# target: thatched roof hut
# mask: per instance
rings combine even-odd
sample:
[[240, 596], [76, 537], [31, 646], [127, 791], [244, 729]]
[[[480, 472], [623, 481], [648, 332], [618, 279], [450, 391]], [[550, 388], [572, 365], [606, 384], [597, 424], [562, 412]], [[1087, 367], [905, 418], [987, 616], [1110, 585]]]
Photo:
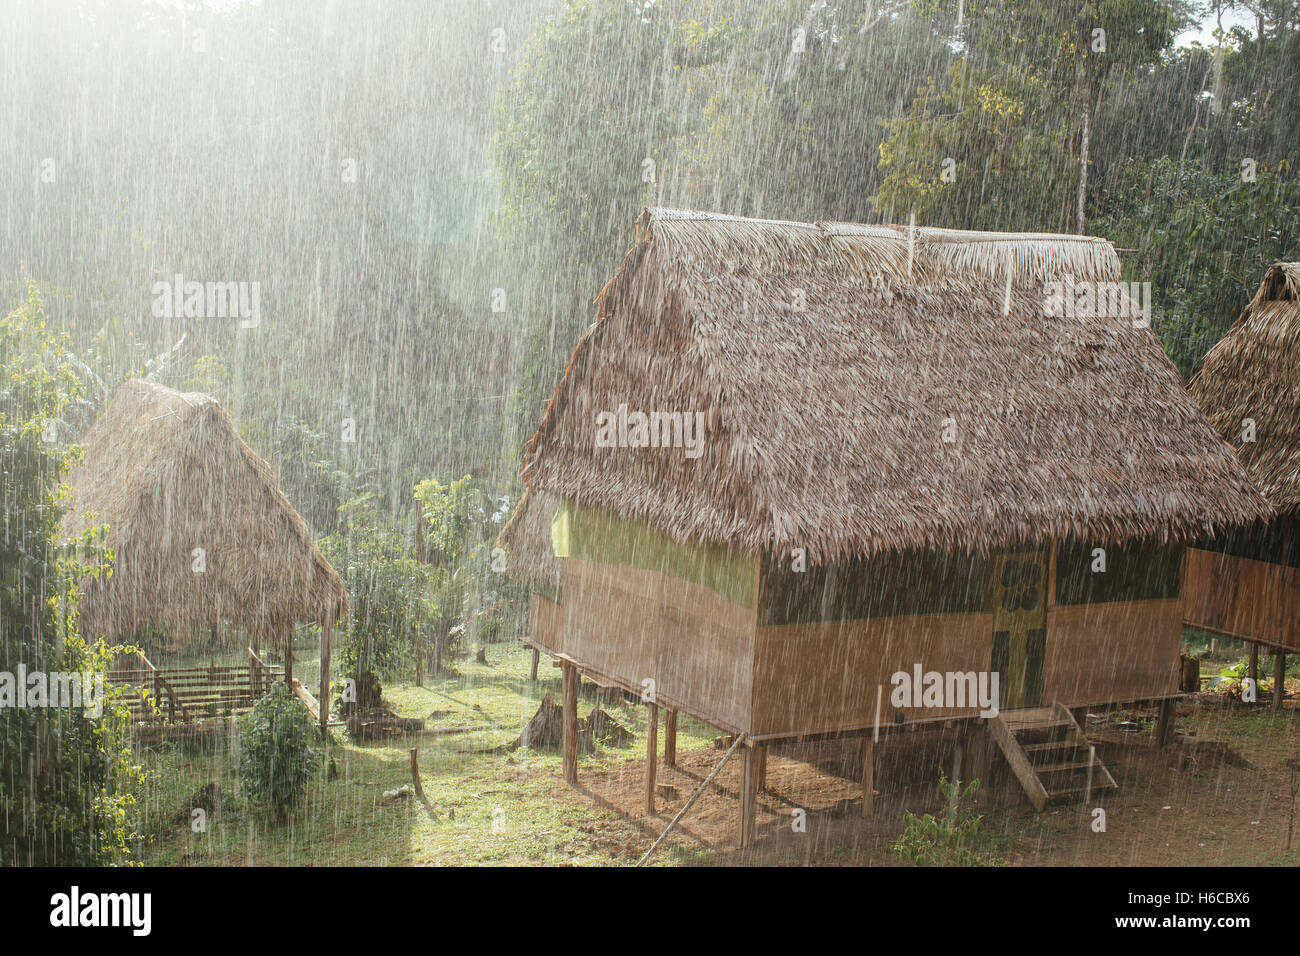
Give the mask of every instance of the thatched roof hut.
[[[1212, 348], [1189, 384], [1190, 392], [1217, 431], [1236, 448], [1237, 454], [1253, 481], [1279, 514], [1295, 515], [1300, 509], [1300, 393], [1295, 384], [1295, 371], [1300, 352], [1300, 262], [1278, 262], [1268, 270], [1256, 294], [1224, 338]], [[1243, 441], [1246, 420], [1254, 423], [1253, 441]]]
[[[886, 688], [916, 670], [986, 678], [996, 708], [1019, 711], [1015, 723], [988, 723], [1035, 805], [1076, 790], [1080, 778], [1106, 780], [1066, 707], [1173, 698], [1181, 633], [1180, 566], [1183, 542], [1269, 513], [1267, 503], [1195, 405], [1121, 279], [1117, 254], [1103, 238], [755, 220], [653, 208], [639, 219], [634, 246], [598, 298], [597, 320], [582, 337], [524, 455], [525, 498], [501, 538], [514, 572], [536, 580], [549, 554], [560, 560], [558, 593], [534, 589], [530, 640], [564, 666], [566, 720], [573, 725], [578, 673], [645, 694], [653, 706], [682, 711], [746, 739], [740, 839], [749, 840], [762, 748], [772, 741], [823, 734], [864, 734], [867, 748], [884, 727], [988, 716], [968, 699], [894, 698]], [[1020, 735], [1069, 725], [1063, 760], [1022, 752]], [[871, 756], [864, 754], [864, 811], [871, 807]], [[653, 735], [648, 749], [647, 806], [654, 801]], [[1162, 704], [1162, 733], [1172, 726], [1172, 708]], [[572, 746], [564, 770], [577, 779]]]
[[[1073, 537], [1115, 542], [1185, 540], [1258, 513], [1263, 503], [1185, 392], [1153, 332], [1118, 321], [1044, 316], [1044, 283], [1068, 275], [1077, 283], [1118, 281], [1119, 260], [1108, 242], [1093, 237], [977, 233], [902, 227], [760, 221], [654, 208], [640, 218], [636, 245], [599, 298], [598, 320], [584, 335], [527, 451], [523, 475], [529, 489], [648, 522], [680, 541], [722, 542], [751, 551], [804, 547], [814, 562], [894, 548], [983, 549]], [[699, 461], [594, 445], [593, 415], [623, 403], [632, 408], [686, 408], [705, 412], [709, 439]], [[955, 441], [938, 441], [945, 418], [953, 420]]]
[[1268, 269], [1258, 290], [1227, 334], [1207, 355], [1188, 388], [1222, 439], [1233, 447], [1249, 475], [1277, 513], [1271, 521], [1232, 529], [1229, 533], [1207, 537], [1189, 556], [1185, 571], [1188, 622], [1205, 629], [1288, 650], [1300, 650], [1300, 613], [1288, 596], [1300, 588], [1300, 391], [1294, 381], [1300, 346], [1300, 262], [1278, 262]]
[[62, 529], [68, 540], [95, 526], [108, 525], [107, 543], [114, 553], [112, 576], [86, 582], [80, 608], [82, 627], [95, 635], [116, 636], [155, 627], [190, 639], [223, 620], [240, 626], [253, 638], [282, 639], [298, 621], [336, 622], [347, 609], [343, 581], [317, 549], [307, 526], [282, 493], [268, 464], [243, 442], [228, 414], [214, 398], [198, 393], [185, 393], [134, 379], [122, 385], [84, 440], [85, 459], [67, 478], [73, 495]]

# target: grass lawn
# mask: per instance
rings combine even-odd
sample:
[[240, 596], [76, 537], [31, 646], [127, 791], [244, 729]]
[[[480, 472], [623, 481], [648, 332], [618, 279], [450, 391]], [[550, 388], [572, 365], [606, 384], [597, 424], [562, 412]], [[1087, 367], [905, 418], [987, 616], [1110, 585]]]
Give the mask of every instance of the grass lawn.
[[[683, 715], [678, 730], [679, 769], [660, 768], [660, 782], [669, 787], [654, 818], [644, 817], [643, 772], [646, 708], [635, 704], [599, 702], [635, 736], [630, 745], [580, 759], [578, 791], [563, 785], [560, 755], [506, 750], [547, 693], [560, 700], [560, 671], [543, 657], [537, 683], [528, 680], [532, 652], [513, 642], [488, 646], [488, 666], [465, 659], [424, 687], [394, 682], [384, 693], [400, 716], [424, 718], [429, 729], [490, 725], [472, 732], [354, 745], [337, 729], [326, 767], [313, 781], [305, 801], [286, 824], [241, 797], [238, 779], [238, 739], [141, 746], [137, 753], [150, 775], [141, 795], [141, 839], [135, 857], [146, 865], [358, 865], [627, 864], [636, 860], [721, 756], [710, 744], [718, 731]], [[1079, 807], [1058, 806], [1036, 815], [1024, 800], [988, 810], [982, 830], [999, 856], [1017, 864], [1114, 866], [1188, 863], [1294, 865], [1300, 861], [1300, 836], [1292, 853], [1278, 855], [1296, 799], [1290, 761], [1300, 757], [1300, 711], [1227, 706], [1191, 698], [1180, 707], [1179, 728], [1185, 734], [1228, 742], [1250, 765], [1221, 765], [1174, 750], [1157, 752], [1136, 735], [1089, 727], [1122, 787], [1101, 799], [1110, 814], [1110, 836], [1098, 836]], [[655, 863], [895, 865], [888, 844], [900, 834], [904, 809], [933, 809], [933, 787], [882, 786], [875, 819], [862, 821], [858, 784], [807, 763], [773, 756], [769, 762], [770, 790], [760, 795], [760, 845], [742, 854], [733, 850], [740, 765], [730, 763], [655, 858]], [[214, 782], [225, 798], [198, 833], [191, 824], [192, 796]], [[382, 795], [411, 782], [409, 748], [416, 745], [426, 800]], [[1239, 643], [1222, 641], [1218, 658], [1203, 661], [1202, 674], [1215, 674], [1246, 656]], [[318, 669], [304, 645], [294, 671], [311, 687]], [[809, 807], [807, 835], [789, 833], [790, 807]], [[597, 702], [595, 686], [585, 682], [578, 712], [584, 717]], [[1138, 720], [1153, 725], [1153, 709]]]
[[[143, 841], [136, 856], [146, 865], [319, 865], [486, 864], [619, 862], [600, 849], [599, 825], [606, 811], [580, 806], [578, 794], [569, 804], [556, 802], [554, 788], [562, 770], [559, 754], [479, 753], [512, 742], [548, 692], [560, 700], [560, 671], [543, 657], [536, 684], [528, 680], [532, 652], [511, 641], [487, 647], [488, 666], [465, 660], [455, 662], [454, 670], [419, 687], [409, 683], [385, 686], [385, 697], [402, 716], [427, 718], [427, 728], [493, 724], [492, 729], [435, 737], [396, 738], [394, 743], [353, 744], [338, 728], [329, 755], [334, 772], [320, 774], [291, 820], [282, 826], [260, 808], [248, 806], [238, 793], [238, 738], [204, 743], [159, 743], [140, 748], [140, 759], [150, 774], [141, 798]], [[601, 704], [636, 736], [630, 745], [582, 759], [579, 770], [645, 756], [645, 707]], [[225, 796], [222, 810], [208, 814], [205, 832], [193, 832], [190, 796], [214, 781]], [[416, 746], [428, 809], [417, 799], [384, 800], [383, 793], [411, 783], [409, 747]], [[718, 732], [683, 715], [678, 731], [679, 749], [700, 748]], [[316, 661], [298, 661], [294, 673], [315, 691]], [[583, 698], [578, 709], [584, 717], [596, 702]]]

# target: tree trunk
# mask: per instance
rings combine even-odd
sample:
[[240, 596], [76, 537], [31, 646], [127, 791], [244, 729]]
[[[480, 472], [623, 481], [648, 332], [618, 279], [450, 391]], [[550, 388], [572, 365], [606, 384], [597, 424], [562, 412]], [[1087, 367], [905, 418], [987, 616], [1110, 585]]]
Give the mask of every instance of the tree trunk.
[[1090, 95], [1089, 100], [1085, 105], [1081, 119], [1080, 142], [1080, 169], [1077, 202], [1077, 213], [1076, 232], [1081, 235], [1085, 233], [1086, 223], [1086, 205], [1088, 185], [1088, 171], [1093, 104]]

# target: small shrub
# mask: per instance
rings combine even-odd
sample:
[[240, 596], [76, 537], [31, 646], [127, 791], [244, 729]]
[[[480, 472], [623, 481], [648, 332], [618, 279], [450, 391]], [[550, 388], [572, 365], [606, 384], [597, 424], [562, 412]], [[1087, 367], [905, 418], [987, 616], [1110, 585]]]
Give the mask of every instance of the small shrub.
[[895, 856], [904, 863], [915, 866], [1000, 866], [1003, 862], [979, 850], [981, 816], [967, 803], [973, 802], [979, 781], [973, 781], [964, 788], [959, 781], [950, 782], [942, 775], [939, 784], [946, 806], [942, 816], [927, 814], [919, 816], [906, 811], [904, 833], [889, 846]]
[[319, 760], [319, 751], [314, 745], [315, 726], [306, 707], [283, 682], [278, 682], [241, 721], [240, 775], [245, 790], [252, 798], [266, 802], [274, 808], [280, 821], [285, 820], [290, 809], [298, 803]]

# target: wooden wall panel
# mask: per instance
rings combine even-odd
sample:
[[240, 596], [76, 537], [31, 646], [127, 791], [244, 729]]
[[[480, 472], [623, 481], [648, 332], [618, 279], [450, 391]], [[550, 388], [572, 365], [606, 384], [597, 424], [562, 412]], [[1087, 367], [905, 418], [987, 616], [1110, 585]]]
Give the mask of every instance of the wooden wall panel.
[[530, 636], [533, 641], [552, 651], [559, 652], [559, 637], [561, 606], [548, 598], [535, 592], [531, 594], [530, 609]]
[[1300, 569], [1198, 549], [1187, 549], [1183, 570], [1184, 618], [1187, 624], [1214, 632], [1283, 648], [1289, 651], [1300, 651]]
[[[941, 615], [937, 614], [871, 620], [811, 623], [758, 629], [754, 671], [754, 733], [806, 733], [873, 725], [876, 715], [877, 687], [881, 687], [881, 725], [893, 722], [895, 710], [890, 703], [893, 673], [911, 670], [919, 662], [925, 671], [987, 672], [992, 662], [992, 616], [988, 614]], [[927, 719], [949, 715], [972, 716], [975, 709], [914, 708], [905, 711], [905, 719]]]
[[633, 688], [641, 688], [643, 679], [652, 678], [660, 702], [679, 708], [731, 730], [749, 730], [755, 612], [753, 607], [742, 607], [701, 586], [659, 572], [562, 558], [563, 595], [557, 649], [581, 664]]
[[1182, 632], [1182, 601], [1176, 598], [1154, 601], [1057, 606], [1049, 607], [1044, 684], [1044, 703], [1060, 702], [1070, 706], [1149, 699], [1177, 693], [1177, 671]]

